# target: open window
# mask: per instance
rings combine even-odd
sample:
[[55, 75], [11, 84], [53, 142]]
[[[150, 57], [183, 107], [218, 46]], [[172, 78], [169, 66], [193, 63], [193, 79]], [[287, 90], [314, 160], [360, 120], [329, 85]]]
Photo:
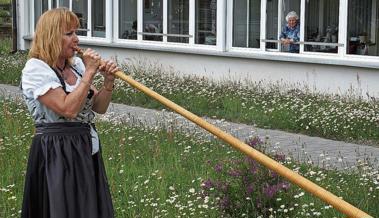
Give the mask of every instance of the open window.
[[258, 48], [260, 48], [260, 28], [261, 4], [261, 0], [235, 0], [233, 3], [233, 47]]
[[307, 0], [305, 3], [305, 22], [304, 29], [305, 27], [304, 36], [304, 51], [316, 52], [331, 53], [338, 53], [338, 38], [339, 16], [339, 0]]
[[348, 5], [348, 14], [347, 37], [347, 41], [348, 45], [347, 54], [360, 55], [379, 56], [379, 48], [378, 44], [379, 36], [378, 31], [379, 9], [378, 0], [349, 0]]

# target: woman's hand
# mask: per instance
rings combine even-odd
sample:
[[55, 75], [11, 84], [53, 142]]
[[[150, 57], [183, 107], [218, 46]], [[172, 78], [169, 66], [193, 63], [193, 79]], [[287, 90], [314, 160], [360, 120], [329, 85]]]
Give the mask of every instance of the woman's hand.
[[82, 59], [85, 66], [87, 72], [91, 73], [92, 77], [96, 74], [97, 70], [99, 67], [101, 58], [99, 54], [95, 51], [89, 48], [83, 53], [83, 55]]
[[109, 60], [105, 60], [99, 67], [100, 72], [104, 77], [105, 81], [112, 81], [112, 83], [115, 79], [114, 73], [115, 73], [120, 70], [114, 62], [115, 61]]
[[285, 39], [281, 39], [282, 43], [285, 45], [293, 44], [292, 43], [293, 41], [291, 39], [287, 38]]

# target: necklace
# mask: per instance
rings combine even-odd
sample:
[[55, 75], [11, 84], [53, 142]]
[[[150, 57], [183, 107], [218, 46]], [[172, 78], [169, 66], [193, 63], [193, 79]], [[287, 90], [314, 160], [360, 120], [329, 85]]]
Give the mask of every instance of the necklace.
[[60, 74], [65, 81], [67, 78], [64, 73], [65, 67], [66, 69], [67, 61], [65, 61], [63, 68], [61, 68], [57, 66], [56, 67], [59, 71]]

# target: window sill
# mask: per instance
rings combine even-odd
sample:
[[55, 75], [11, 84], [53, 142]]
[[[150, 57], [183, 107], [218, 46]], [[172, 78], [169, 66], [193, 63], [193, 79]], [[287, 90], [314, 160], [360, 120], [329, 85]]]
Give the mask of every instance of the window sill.
[[[94, 46], [132, 49], [165, 52], [181, 53], [214, 56], [240, 58], [248, 58], [262, 60], [303, 63], [333, 65], [357, 67], [379, 69], [379, 64], [378, 57], [373, 56], [355, 55], [348, 55], [340, 56], [336, 54], [325, 54], [309, 53], [297, 54], [274, 51], [263, 52], [256, 49], [248, 49], [232, 48], [228, 51], [222, 51], [219, 47], [211, 45], [192, 45], [176, 43], [169, 44], [162, 42], [140, 42], [125, 40], [120, 40], [112, 43], [104, 39], [92, 40], [94, 39], [80, 39], [80, 44], [88, 46]], [[23, 39], [31, 41], [33, 37], [27, 36]]]

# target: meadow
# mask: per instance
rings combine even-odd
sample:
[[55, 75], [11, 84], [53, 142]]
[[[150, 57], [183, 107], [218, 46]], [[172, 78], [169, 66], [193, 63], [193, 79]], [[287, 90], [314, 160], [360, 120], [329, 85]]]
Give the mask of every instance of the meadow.
[[[204, 137], [201, 131], [185, 132], [180, 131], [181, 127], [169, 128], [159, 124], [150, 129], [132, 118], [127, 120], [98, 120], [97, 125], [103, 146], [103, 154], [117, 217], [344, 217], [339, 212], [270, 171], [226, 145], [210, 137]], [[193, 76], [183, 76], [152, 63], [132, 61], [119, 63], [124, 70], [134, 78], [152, 89], [198, 115], [250, 124], [263, 128], [271, 128], [347, 141], [359, 142], [375, 146], [379, 145], [378, 116], [378, 100], [369, 96], [355, 96], [353, 91], [340, 96], [334, 96], [313, 92], [306, 87], [281, 84], [247, 83], [224, 81], [213, 81], [206, 78]], [[23, 182], [29, 146], [33, 132], [33, 125], [23, 102], [0, 98], [0, 203], [0, 217], [18, 217], [22, 200]], [[264, 149], [271, 143], [269, 138], [262, 138], [252, 135], [247, 141], [251, 146], [266, 153], [283, 164], [375, 217], [379, 217], [379, 172], [366, 160], [358, 160], [353, 168], [340, 171], [319, 168], [280, 153], [273, 153]], [[19, 85], [20, 74], [26, 59], [26, 53], [9, 54], [9, 42], [3, 39], [0, 43], [0, 83]], [[122, 82], [117, 80], [112, 102], [122, 103], [156, 109], [163, 109], [161, 105]], [[95, 84], [100, 86], [101, 79], [97, 77]]]
[[[248, 158], [224, 144], [210, 137], [203, 137], [203, 133], [197, 130], [185, 133], [175, 130], [181, 127], [165, 129], [162, 124], [149, 129], [133, 119], [126, 120], [98, 120], [97, 125], [103, 146], [103, 155], [117, 217], [314, 217], [344, 217], [338, 211], [295, 186], [287, 182], [276, 174], [267, 170], [254, 161]], [[18, 217], [22, 200], [24, 178], [29, 147], [33, 133], [33, 123], [23, 102], [0, 98], [0, 173], [0, 217]], [[375, 217], [379, 217], [379, 175], [377, 169], [372, 168], [369, 163], [363, 160], [357, 163], [355, 170], [338, 171], [321, 169], [294, 161], [292, 157], [265, 151], [265, 146], [270, 139], [261, 139], [256, 136], [251, 136], [247, 143], [279, 161], [285, 165]]]

